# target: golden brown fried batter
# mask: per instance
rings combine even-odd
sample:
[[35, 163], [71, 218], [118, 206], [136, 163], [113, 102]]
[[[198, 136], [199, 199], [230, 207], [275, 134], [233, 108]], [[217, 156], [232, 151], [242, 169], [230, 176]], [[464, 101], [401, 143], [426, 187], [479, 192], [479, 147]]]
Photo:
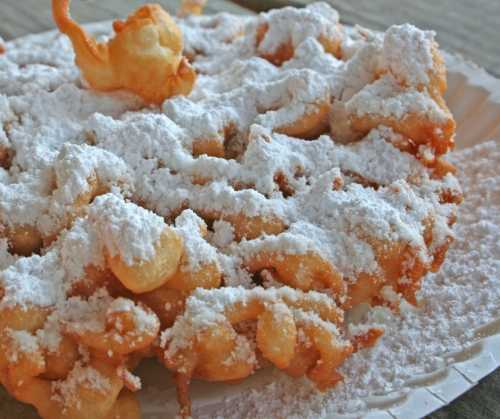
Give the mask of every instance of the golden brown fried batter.
[[109, 91], [124, 89], [131, 91], [142, 97], [147, 103], [160, 104], [167, 98], [177, 95], [189, 94], [196, 79], [196, 73], [182, 55], [183, 43], [181, 31], [167, 12], [155, 4], [148, 4], [141, 7], [124, 21], [114, 21], [115, 36], [106, 43], [99, 43], [69, 16], [69, 8], [70, 0], [53, 0], [52, 4], [54, 19], [61, 32], [70, 37], [76, 56], [76, 62], [86, 80], [92, 88], [101, 91]]

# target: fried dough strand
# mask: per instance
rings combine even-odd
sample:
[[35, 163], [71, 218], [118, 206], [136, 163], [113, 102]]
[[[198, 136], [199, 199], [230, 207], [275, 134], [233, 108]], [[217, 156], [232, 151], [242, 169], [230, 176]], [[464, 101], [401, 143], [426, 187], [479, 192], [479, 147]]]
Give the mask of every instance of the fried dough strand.
[[76, 62], [86, 80], [93, 89], [100, 91], [111, 91], [121, 89], [126, 89], [138, 95], [147, 103], [160, 104], [167, 98], [177, 95], [185, 95], [190, 92], [196, 79], [196, 73], [182, 55], [183, 43], [181, 31], [169, 14], [156, 4], [147, 4], [139, 8], [124, 21], [116, 20], [113, 25], [115, 36], [106, 43], [99, 43], [92, 37], [76, 22], [69, 15], [70, 0], [52, 0], [52, 6], [54, 18], [59, 30], [70, 38], [76, 55]]
[[[369, 329], [354, 337], [353, 343], [342, 335], [343, 313], [328, 295], [312, 292], [305, 293], [288, 287], [276, 289], [264, 289], [259, 287], [251, 289], [229, 287], [209, 290], [196, 290], [186, 302], [186, 310], [176, 320], [172, 327], [163, 332], [158, 353], [161, 361], [175, 373], [181, 417], [189, 417], [191, 413], [189, 394], [189, 382], [195, 377], [210, 381], [230, 381], [245, 378], [259, 367], [257, 355], [261, 355], [272, 363], [292, 376], [307, 376], [323, 392], [342, 380], [342, 375], [335, 370], [356, 350], [366, 346], [372, 346], [383, 331], [377, 328]], [[256, 332], [254, 336], [239, 333], [237, 325], [243, 322], [256, 322]]]

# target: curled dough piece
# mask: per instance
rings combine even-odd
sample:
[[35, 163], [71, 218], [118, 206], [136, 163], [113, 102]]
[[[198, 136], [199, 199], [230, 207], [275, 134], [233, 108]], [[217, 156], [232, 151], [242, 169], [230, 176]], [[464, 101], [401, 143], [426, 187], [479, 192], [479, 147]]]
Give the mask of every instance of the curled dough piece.
[[165, 284], [176, 272], [180, 262], [183, 249], [181, 237], [171, 228], [167, 227], [162, 234], [156, 248], [156, 254], [151, 260], [145, 261], [140, 261], [131, 266], [127, 265], [118, 255], [108, 257], [108, 264], [113, 273], [115, 274], [125, 287], [135, 293], [143, 293], [151, 291]]
[[330, 125], [332, 137], [337, 141], [346, 143], [359, 140], [372, 129], [382, 125], [390, 127], [396, 132], [409, 139], [412, 145], [414, 155], [421, 145], [430, 147], [437, 156], [444, 154], [453, 147], [456, 124], [443, 96], [447, 88], [446, 71], [444, 60], [432, 35], [407, 24], [399, 26], [395, 25], [389, 28], [384, 37], [381, 66], [373, 75], [374, 81], [366, 85], [353, 95], [346, 95], [333, 102]]
[[203, 288], [207, 289], [212, 288], [218, 288], [222, 282], [221, 273], [219, 267], [214, 263], [202, 265], [199, 269], [193, 271], [182, 265], [178, 272], [172, 277], [167, 284], [169, 288], [180, 291], [180, 292], [189, 293], [193, 291], [197, 288]]
[[120, 89], [130, 90], [140, 96], [148, 103], [159, 104], [171, 96], [187, 94], [192, 90], [197, 74], [182, 55], [183, 44], [181, 31], [167, 12], [158, 5], [152, 4], [144, 5], [128, 17], [126, 21], [116, 21], [113, 25], [116, 35], [108, 43], [99, 43], [84, 31], [69, 15], [70, 0], [52, 0], [53, 13], [55, 21], [61, 32], [66, 34], [71, 40], [76, 56], [76, 62], [90, 86], [96, 90], [109, 91]]
[[307, 291], [316, 289], [329, 288], [339, 297], [345, 295], [345, 284], [340, 273], [336, 271], [332, 264], [318, 254], [311, 251], [304, 254], [289, 254], [278, 251], [273, 251], [269, 252], [263, 251], [255, 254], [247, 258], [244, 263], [245, 267], [252, 273], [260, 271], [263, 269], [273, 269], [276, 273], [280, 281], [292, 287]]
[[66, 379], [59, 381], [50, 381], [35, 377], [26, 379], [10, 392], [18, 399], [24, 403], [33, 404], [42, 418], [47, 419], [101, 419], [116, 418], [116, 416], [109, 416], [113, 410], [120, 392], [123, 387], [123, 382], [116, 372], [116, 367], [98, 360], [91, 360], [88, 366], [77, 363]]
[[411, 140], [416, 146], [427, 145], [438, 155], [446, 153], [453, 145], [453, 138], [455, 131], [455, 122], [449, 110], [443, 100], [435, 100], [427, 90], [419, 91], [412, 87], [400, 86], [392, 75], [386, 74], [371, 84], [369, 84], [347, 101], [335, 101], [332, 106], [331, 121], [331, 133], [335, 140], [345, 143], [356, 141], [368, 134], [373, 129], [383, 125], [391, 128], [396, 132]]
[[[35, 377], [43, 373], [46, 367], [44, 356], [34, 336], [28, 332], [22, 331], [15, 331], [8, 329], [0, 332], [0, 381], [10, 392], [14, 389], [27, 378]], [[30, 345], [25, 345], [27, 341]]]
[[331, 123], [331, 133], [334, 139], [340, 142], [345, 143], [356, 141], [365, 136], [372, 130], [380, 126], [390, 127], [396, 132], [410, 139], [416, 146], [427, 145], [439, 155], [444, 154], [453, 147], [456, 124], [449, 110], [432, 101], [430, 97], [417, 92], [412, 92], [417, 98], [412, 104], [404, 94], [395, 93], [392, 97], [381, 99], [381, 103], [385, 103], [390, 106], [394, 103], [404, 103], [406, 100], [410, 107], [415, 103], [420, 101], [424, 102], [421, 107], [434, 107], [438, 116], [438, 122], [422, 111], [409, 111], [401, 118], [374, 113], [359, 115], [359, 111], [351, 105], [354, 101], [346, 103], [339, 101], [332, 104]]
[[67, 336], [62, 336], [59, 344], [56, 350], [52, 352], [47, 349], [44, 352], [46, 366], [42, 376], [44, 378], [52, 380], [62, 379], [66, 377], [73, 368], [79, 357], [78, 346], [72, 339]]
[[72, 337], [76, 341], [92, 349], [98, 354], [108, 357], [126, 355], [147, 348], [157, 336], [160, 328], [160, 323], [154, 312], [144, 305], [136, 305], [132, 301], [122, 298], [118, 298], [108, 310], [105, 315], [105, 325], [104, 330], [88, 328], [84, 322], [74, 321], [65, 323], [65, 333]]
[[173, 324], [178, 315], [183, 312], [187, 295], [183, 292], [170, 288], [168, 283], [150, 292], [138, 295], [135, 298], [145, 304], [155, 312], [161, 323], [162, 328], [169, 327]]
[[[355, 350], [350, 341], [343, 338], [339, 329], [343, 322], [343, 313], [330, 298], [323, 294], [312, 292], [306, 293], [286, 287], [266, 290], [258, 287], [251, 290], [227, 287], [213, 290], [197, 290], [187, 299], [185, 312], [177, 318], [172, 328], [166, 330], [161, 337], [160, 357], [168, 368], [175, 371], [181, 414], [187, 417], [190, 413], [188, 389], [191, 378], [196, 377], [211, 381], [226, 381], [245, 378], [258, 367], [255, 348], [277, 367], [294, 376], [307, 375], [322, 390], [328, 389], [343, 378], [335, 369]], [[239, 323], [256, 321], [256, 338], [237, 332]], [[356, 344], [360, 346], [374, 343], [374, 339], [357, 339]], [[300, 369], [295, 364], [300, 362]]]
[[172, 326], [177, 316], [184, 312], [185, 301], [189, 294], [197, 288], [216, 288], [220, 286], [222, 278], [220, 270], [216, 264], [208, 264], [195, 271], [179, 269], [177, 273], [164, 285], [150, 292], [138, 295], [135, 298], [145, 304], [155, 312], [159, 319], [163, 328]]
[[[261, 52], [260, 56], [277, 66], [280, 66], [287, 61], [293, 58], [295, 54], [295, 47], [290, 40], [279, 45], [274, 52]], [[341, 57], [341, 46], [340, 37], [337, 39], [330, 39], [325, 36], [319, 36], [318, 41], [323, 47], [327, 53], [329, 53], [337, 57]], [[269, 31], [269, 23], [263, 23], [257, 28], [256, 37], [257, 49], [259, 47]]]
[[338, 14], [334, 9], [324, 3], [317, 2], [300, 9], [282, 8], [259, 15], [259, 22], [255, 33], [257, 53], [263, 58], [278, 66], [294, 57], [296, 48], [308, 37], [315, 38], [323, 47], [326, 52], [340, 58], [342, 54], [341, 47], [343, 37]]
[[264, 234], [271, 235], [276, 235], [284, 231], [286, 227], [285, 223], [275, 215], [264, 216], [249, 216], [241, 212], [231, 214], [204, 209], [197, 209], [197, 213], [199, 213], [201, 217], [208, 221], [221, 220], [228, 222], [234, 227], [234, 237], [236, 241], [240, 241], [243, 239], [251, 240], [259, 237]]
[[[7, 147], [3, 145], [0, 145], [0, 167], [7, 169], [8, 169], [11, 163], [12, 154], [11, 150]], [[2, 53], [2, 49], [1, 51], [2, 46], [1, 41], [1, 37], [0, 39], [0, 56]]]
[[377, 261], [380, 267], [380, 271], [374, 274], [364, 273], [360, 273], [355, 282], [350, 282], [348, 290], [348, 297], [342, 306], [345, 309], [351, 308], [361, 303], [377, 304], [383, 300], [383, 291], [384, 287], [389, 287], [399, 294], [408, 302], [414, 305], [417, 305], [416, 293], [420, 290], [423, 276], [431, 269], [429, 265], [419, 254], [420, 249], [412, 246], [404, 242], [392, 242], [377, 240], [372, 238], [366, 237], [366, 239], [371, 245], [375, 253]]
[[28, 306], [16, 305], [11, 307], [7, 306], [0, 309], [0, 332], [6, 329], [19, 330], [34, 332], [43, 327], [44, 324], [52, 309], [31, 305]]
[[297, 335], [297, 328], [293, 319], [293, 315], [287, 305], [273, 307], [271, 310], [264, 310], [258, 318], [256, 338], [257, 344], [265, 358], [269, 360], [280, 369], [284, 369], [288, 367], [293, 359]]
[[102, 288], [106, 289], [109, 294], [113, 296], [120, 296], [127, 295], [128, 291], [112, 272], [109, 268], [99, 268], [92, 265], [89, 265], [84, 268], [84, 276], [78, 280], [74, 281], [68, 295], [71, 296], [84, 296], [89, 297], [96, 293], [98, 289]]
[[319, 102], [311, 106], [311, 110], [295, 121], [282, 126], [276, 127], [275, 131], [279, 133], [293, 137], [307, 139], [315, 139], [321, 135], [328, 131], [329, 123], [329, 115], [332, 108], [328, 100], [323, 102]]

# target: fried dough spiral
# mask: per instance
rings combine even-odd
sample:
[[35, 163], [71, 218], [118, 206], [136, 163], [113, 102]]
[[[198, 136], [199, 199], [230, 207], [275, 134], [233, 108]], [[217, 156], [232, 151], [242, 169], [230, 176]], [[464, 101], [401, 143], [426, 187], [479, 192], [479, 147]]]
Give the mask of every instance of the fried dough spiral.
[[[314, 292], [305, 293], [288, 287], [276, 289], [265, 289], [258, 287], [250, 290], [239, 287], [232, 287], [209, 290], [196, 290], [187, 301], [183, 315], [179, 316], [173, 326], [162, 334], [159, 352], [160, 358], [168, 368], [175, 372], [181, 415], [186, 418], [190, 415], [189, 384], [192, 376], [210, 381], [227, 381], [245, 378], [258, 368], [260, 355], [282, 370], [295, 377], [306, 375], [322, 392], [333, 386], [343, 378], [336, 370], [355, 349], [373, 345], [382, 332], [377, 329], [367, 331], [365, 336], [356, 338], [354, 344], [342, 335], [343, 313], [327, 295]], [[256, 334], [239, 332], [241, 323], [256, 322]]]
[[156, 4], [148, 4], [141, 7], [128, 17], [126, 21], [114, 21], [115, 36], [106, 43], [99, 43], [69, 16], [69, 8], [70, 0], [53, 0], [52, 4], [54, 19], [61, 32], [70, 37], [76, 56], [76, 62], [88, 84], [96, 90], [107, 91], [126, 89], [140, 96], [146, 103], [159, 104], [171, 96], [189, 94], [194, 84], [197, 74], [182, 55], [183, 44], [181, 31], [169, 14]]

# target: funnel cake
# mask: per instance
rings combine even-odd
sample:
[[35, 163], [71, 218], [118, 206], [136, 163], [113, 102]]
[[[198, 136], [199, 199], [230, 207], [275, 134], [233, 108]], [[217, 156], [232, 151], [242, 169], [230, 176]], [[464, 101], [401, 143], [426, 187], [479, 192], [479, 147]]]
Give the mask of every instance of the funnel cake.
[[[322, 392], [343, 380], [338, 368], [354, 352], [375, 344], [382, 331], [376, 324], [348, 324], [345, 312], [360, 305], [385, 305], [397, 311], [404, 300], [419, 308], [419, 290], [427, 272], [437, 272], [453, 239], [452, 226], [463, 194], [445, 155], [453, 147], [454, 121], [445, 103], [446, 71], [433, 34], [409, 25], [392, 26], [384, 33], [340, 26], [337, 12], [324, 2], [300, 9], [286, 8], [255, 16], [191, 16], [175, 20], [155, 6], [145, 6], [124, 21], [114, 23], [115, 35], [108, 43], [98, 43], [67, 16], [68, 1], [53, 1], [57, 21], [63, 32], [41, 41], [30, 40], [13, 44], [0, 58], [0, 68], [8, 68], [8, 82], [0, 78], [0, 383], [17, 399], [33, 405], [44, 419], [140, 417], [137, 395], [142, 382], [133, 372], [142, 359], [155, 358], [175, 375], [182, 416], [198, 413], [190, 406], [189, 383], [192, 378], [214, 381], [242, 380], [260, 368], [274, 366], [292, 377], [306, 377]], [[156, 34], [140, 49], [136, 48], [143, 32]], [[80, 70], [89, 84], [80, 83]]]

